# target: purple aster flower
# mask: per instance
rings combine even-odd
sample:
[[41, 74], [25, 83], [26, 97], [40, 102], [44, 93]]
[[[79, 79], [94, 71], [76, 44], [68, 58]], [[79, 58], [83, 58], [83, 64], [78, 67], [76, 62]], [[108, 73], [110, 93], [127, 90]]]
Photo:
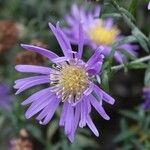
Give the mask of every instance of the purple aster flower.
[[36, 93], [32, 95], [23, 102], [22, 105], [26, 105], [31, 104], [25, 115], [27, 119], [30, 118], [36, 114], [37, 114], [36, 118], [41, 124], [45, 125], [50, 122], [59, 104], [63, 107], [62, 108], [59, 125], [64, 127], [65, 133], [72, 143], [73, 141], [75, 132], [78, 126], [82, 128], [87, 125], [93, 132], [97, 136], [99, 136], [99, 133], [94, 124], [90, 116], [91, 110], [92, 105], [97, 111], [104, 119], [109, 120], [110, 118], [106, 113], [102, 105], [102, 100], [112, 105], [115, 100], [105, 92], [96, 85], [93, 81], [97, 75], [99, 76], [104, 56], [100, 53], [102, 48], [98, 48], [95, 52], [93, 56], [86, 62], [81, 59], [83, 51], [83, 33], [81, 24], [79, 27], [79, 32], [78, 50], [77, 52], [73, 51], [69, 41], [57, 22], [56, 28], [50, 22], [49, 25], [50, 28], [54, 34], [65, 56], [60, 57], [56, 54], [46, 49], [35, 46], [23, 44], [21, 46], [27, 50], [36, 52], [48, 58], [53, 63], [52, 67], [48, 67], [29, 65], [17, 65], [16, 68], [17, 71], [25, 73], [33, 73], [40, 74], [35, 76], [21, 79], [15, 81], [15, 86], [13, 87], [19, 90], [15, 93], [18, 94], [34, 86], [47, 83], [50, 84], [48, 88], [41, 90]]
[[144, 109], [149, 109], [150, 107], [150, 87], [145, 87], [143, 90], [143, 91], [145, 102], [142, 106]]
[[3, 83], [0, 83], [0, 108], [6, 111], [9, 111], [10, 109], [10, 101], [9, 90], [7, 85]]
[[148, 10], [150, 10], [150, 1], [148, 4]]
[[[72, 43], [75, 44], [76, 44], [78, 38], [78, 26], [79, 22], [83, 22], [82, 23], [84, 34], [84, 43], [92, 47], [92, 49], [96, 49], [98, 46], [102, 46], [106, 49], [102, 52], [104, 55], [108, 55], [110, 53], [111, 49], [111, 45], [118, 40], [119, 40], [123, 37], [120, 33], [120, 30], [114, 25], [113, 20], [112, 18], [107, 19], [103, 20], [99, 18], [100, 12], [100, 8], [101, 7], [97, 6], [91, 11], [86, 11], [84, 7], [80, 6], [79, 8], [76, 4], [74, 4], [71, 9], [71, 14], [66, 16], [66, 21], [68, 25], [68, 27], [64, 28], [64, 30]], [[120, 46], [118, 46], [117, 50], [114, 55], [115, 59], [119, 62], [122, 62], [123, 58], [123, 56], [119, 50], [119, 49], [123, 49], [127, 51], [129, 53], [134, 56], [136, 56], [136, 54], [137, 46], [129, 44], [124, 44]], [[127, 59], [125, 58], [124, 58], [125, 60]]]

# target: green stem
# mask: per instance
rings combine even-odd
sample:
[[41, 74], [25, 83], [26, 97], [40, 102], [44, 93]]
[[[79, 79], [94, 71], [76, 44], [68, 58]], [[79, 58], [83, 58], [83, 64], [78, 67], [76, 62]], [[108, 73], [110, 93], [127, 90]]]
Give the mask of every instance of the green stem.
[[[132, 64], [139, 63], [143, 62], [148, 61], [150, 60], [150, 55], [143, 57], [136, 60], [132, 61], [129, 63], [127, 64]], [[125, 66], [126, 65], [123, 64], [119, 65], [111, 67], [111, 71], [112, 70], [116, 71], [121, 69], [125, 67]]]

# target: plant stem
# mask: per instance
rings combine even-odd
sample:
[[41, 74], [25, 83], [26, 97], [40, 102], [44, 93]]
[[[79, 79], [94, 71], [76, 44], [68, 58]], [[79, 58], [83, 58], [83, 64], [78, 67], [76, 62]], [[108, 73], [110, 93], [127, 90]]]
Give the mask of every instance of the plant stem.
[[[150, 55], [143, 57], [136, 60], [132, 61], [129, 63], [127, 64], [132, 64], [144, 62], [150, 60]], [[121, 69], [125, 67], [125, 64], [120, 64], [122, 65], [119, 65], [111, 67], [111, 70], [115, 70], [116, 71]]]

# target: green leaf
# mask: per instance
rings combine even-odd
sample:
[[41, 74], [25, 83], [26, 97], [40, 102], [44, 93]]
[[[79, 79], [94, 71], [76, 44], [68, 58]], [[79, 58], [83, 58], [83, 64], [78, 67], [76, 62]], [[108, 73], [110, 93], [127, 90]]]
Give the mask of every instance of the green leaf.
[[104, 90], [109, 91], [109, 78], [108, 73], [109, 72], [105, 71], [103, 72], [101, 78], [102, 76], [102, 85], [103, 89], [106, 89]]
[[130, 69], [143, 69], [147, 68], [148, 65], [144, 63], [131, 63], [126, 66]]
[[124, 110], [120, 111], [120, 113], [124, 116], [134, 120], [137, 121], [139, 120], [138, 115], [138, 114], [130, 111]]
[[42, 138], [42, 131], [41, 133], [42, 130], [38, 127], [34, 125], [28, 124], [26, 127], [26, 128], [29, 132], [30, 134], [31, 132], [31, 135], [42, 143], [44, 142]]
[[136, 58], [137, 57], [133, 55], [125, 49], [119, 49], [121, 48], [118, 49], [123, 55], [124, 56], [129, 59], [131, 60], [135, 60]]
[[138, 3], [138, 0], [132, 0], [130, 3], [129, 8], [130, 9], [128, 9], [131, 14], [134, 15], [135, 14]]
[[80, 134], [77, 134], [76, 138], [77, 140], [78, 145], [79, 144], [81, 148], [91, 147], [96, 148], [98, 145], [97, 144], [93, 139]]
[[120, 46], [124, 44], [135, 42], [137, 42], [137, 40], [135, 36], [132, 35], [124, 37], [119, 40], [116, 40], [118, 41], [114, 43], [113, 46], [116, 47]]
[[114, 138], [113, 142], [116, 143], [118, 143], [126, 140], [134, 136], [135, 134], [135, 132], [129, 130], [124, 132], [123, 132], [118, 135], [118, 136]]
[[60, 149], [62, 145], [62, 144], [63, 143], [59, 142], [55, 144], [51, 147], [46, 149], [49, 150], [60, 150]]
[[110, 17], [113, 18], [118, 19], [122, 17], [119, 13], [106, 13], [108, 14], [104, 14], [100, 17], [103, 19]]
[[149, 64], [146, 70], [145, 75], [144, 82], [145, 86], [149, 86], [150, 84], [150, 61]]
[[133, 15], [127, 10], [121, 7], [120, 6], [120, 11], [127, 16], [130, 20], [135, 22], [135, 19]]
[[47, 140], [51, 141], [49, 140], [51, 140], [53, 136], [56, 132], [58, 128], [58, 123], [57, 125], [58, 120], [54, 120], [54, 122], [53, 120], [49, 126], [48, 125], [47, 134]]
[[144, 34], [142, 33], [141, 32], [138, 28], [134, 28], [134, 30], [132, 30], [132, 33], [136, 38], [143, 49], [147, 52], [149, 52], [148, 41]]
[[121, 131], [123, 131], [127, 130], [128, 126], [127, 128], [127, 124], [125, 118], [123, 118], [122, 120], [121, 118], [120, 125]]
[[131, 142], [135, 145], [136, 148], [140, 150], [144, 150], [145, 149], [146, 150], [144, 146], [139, 142], [139, 139], [137, 139], [133, 138], [132, 140], [131, 138]]

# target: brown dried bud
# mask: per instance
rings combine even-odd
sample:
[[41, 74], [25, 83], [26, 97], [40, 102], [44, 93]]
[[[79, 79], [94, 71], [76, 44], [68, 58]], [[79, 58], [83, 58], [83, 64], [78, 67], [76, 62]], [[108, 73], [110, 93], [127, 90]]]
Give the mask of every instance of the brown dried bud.
[[0, 53], [2, 53], [7, 51], [13, 47], [17, 41], [18, 37], [18, 32], [19, 32], [17, 28], [17, 24], [15, 22], [11, 21], [0, 21]]
[[11, 141], [11, 146], [10, 150], [33, 150], [33, 145], [31, 141], [29, 140], [29, 136], [28, 132], [24, 129], [23, 128], [20, 132], [20, 137]]
[[28, 64], [33, 65], [39, 65], [44, 63], [46, 59], [42, 56], [34, 52], [28, 51], [26, 51], [18, 53], [16, 57], [16, 62], [15, 60], [16, 64], [27, 64], [30, 65]]
[[19, 133], [20, 135], [20, 137], [24, 138], [28, 138], [29, 136], [28, 131], [27, 133], [26, 129], [21, 129]]
[[[16, 57], [15, 63], [18, 64], [26, 64], [35, 65], [39, 65], [43, 64], [46, 60], [46, 58], [39, 54], [34, 52], [28, 51], [25, 51], [18, 53]], [[38, 47], [47, 48], [48, 46], [44, 43], [38, 40], [33, 40], [32, 42], [31, 40], [31, 45], [38, 46]]]

